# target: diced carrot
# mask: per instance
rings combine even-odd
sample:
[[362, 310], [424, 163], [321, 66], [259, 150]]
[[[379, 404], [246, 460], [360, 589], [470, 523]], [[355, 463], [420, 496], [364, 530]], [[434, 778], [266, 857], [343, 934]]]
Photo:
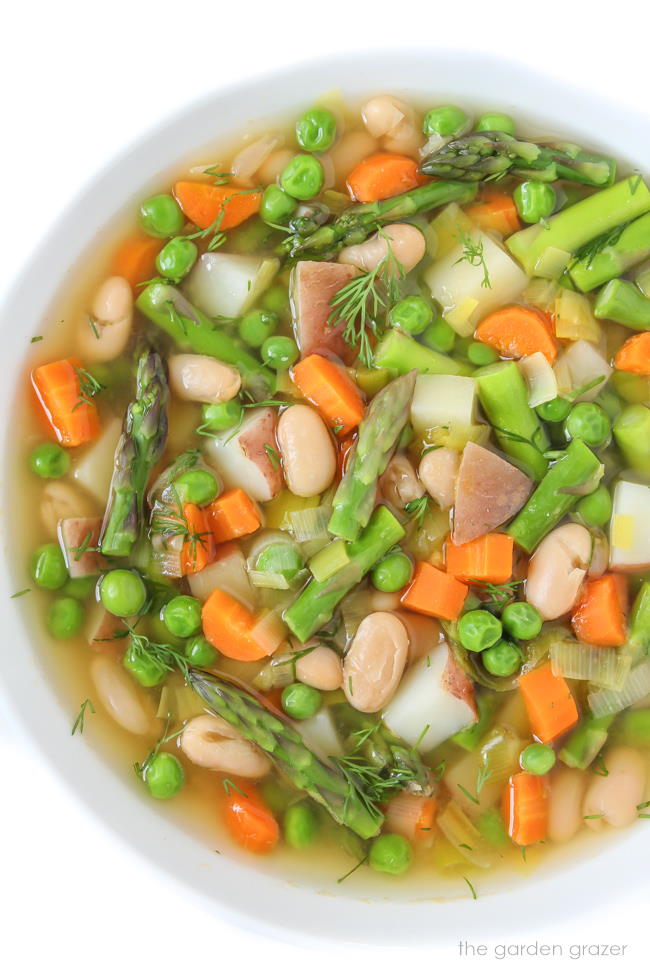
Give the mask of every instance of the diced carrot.
[[120, 246], [114, 255], [112, 263], [112, 274], [125, 278], [135, 291], [143, 283], [155, 276], [156, 272], [155, 260], [164, 242], [153, 237], [146, 237], [134, 236], [126, 239]]
[[465, 582], [484, 582], [498, 585], [506, 582], [512, 577], [513, 563], [513, 540], [509, 535], [498, 533], [489, 533], [458, 546], [448, 539], [446, 546], [446, 568], [451, 575]]
[[616, 369], [623, 371], [645, 376], [650, 376], [650, 332], [643, 332], [630, 337], [619, 349], [614, 360]]
[[226, 824], [234, 840], [245, 849], [251, 852], [260, 854], [269, 853], [276, 845], [279, 839], [280, 831], [278, 823], [269, 809], [250, 782], [240, 778], [235, 781], [231, 779], [223, 781], [228, 790], [225, 802], [225, 818]]
[[465, 211], [468, 217], [484, 231], [493, 231], [507, 236], [516, 231], [521, 227], [516, 207], [512, 196], [496, 189], [486, 188], [481, 193], [480, 199]]
[[344, 369], [331, 360], [317, 354], [312, 354], [294, 366], [292, 372], [292, 379], [305, 398], [317, 408], [334, 433], [342, 439], [358, 426], [364, 414], [364, 403], [360, 390]]
[[492, 313], [482, 320], [475, 332], [475, 339], [493, 347], [501, 356], [517, 359], [539, 352], [543, 353], [550, 363], [554, 362], [557, 356], [557, 344], [551, 319], [539, 309], [517, 305], [510, 305]]
[[553, 674], [552, 663], [548, 662], [519, 677], [518, 682], [525, 704], [530, 724], [534, 735], [543, 743], [550, 743], [576, 724], [578, 720], [578, 709], [570, 689], [564, 677]]
[[202, 614], [203, 631], [209, 642], [224, 655], [232, 659], [243, 661], [255, 661], [267, 656], [266, 650], [250, 635], [256, 624], [256, 618], [248, 609], [227, 593], [219, 589], [215, 589], [203, 605]]
[[548, 814], [548, 789], [545, 777], [523, 772], [511, 776], [502, 793], [502, 815], [507, 832], [515, 845], [523, 847], [545, 840], [547, 834]]
[[200, 571], [213, 561], [215, 554], [215, 543], [204, 510], [191, 503], [184, 503], [183, 508], [184, 523], [183, 528], [187, 527], [186, 537], [184, 538], [181, 556], [181, 568], [183, 576], [194, 574]]
[[590, 579], [587, 583], [572, 616], [572, 625], [578, 639], [586, 643], [601, 646], [619, 647], [625, 643], [626, 636], [627, 580], [622, 574], [608, 573], [598, 578]]
[[427, 181], [419, 174], [417, 164], [412, 158], [395, 153], [379, 152], [364, 159], [353, 168], [347, 177], [347, 186], [352, 196], [359, 202], [371, 202], [386, 199], [412, 189]]
[[261, 201], [261, 192], [240, 189], [230, 185], [213, 185], [208, 183], [187, 181], [179, 181], [174, 186], [173, 193], [182, 211], [189, 220], [201, 229], [208, 229], [222, 213], [223, 215], [216, 229], [226, 230], [237, 226], [254, 214], [258, 212]]
[[216, 543], [220, 544], [255, 532], [261, 526], [261, 519], [259, 509], [253, 500], [241, 489], [237, 488], [226, 492], [210, 504], [206, 509], [207, 522]]
[[428, 562], [419, 562], [416, 566], [412, 582], [401, 598], [402, 605], [406, 608], [423, 614], [451, 621], [457, 619], [460, 614], [468, 592], [468, 587], [452, 576], [436, 568]]
[[32, 374], [32, 382], [39, 402], [59, 442], [65, 447], [74, 447], [88, 442], [96, 437], [100, 431], [100, 423], [96, 405], [82, 393], [80, 363], [75, 359], [62, 359], [36, 368]]

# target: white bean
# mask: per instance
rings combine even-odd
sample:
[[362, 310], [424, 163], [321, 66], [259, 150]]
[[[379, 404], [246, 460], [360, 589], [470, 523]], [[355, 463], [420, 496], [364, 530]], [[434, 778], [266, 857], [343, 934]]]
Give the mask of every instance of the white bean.
[[278, 149], [270, 153], [270, 154], [257, 170], [257, 176], [260, 182], [263, 186], [267, 186], [276, 182], [279, 178], [281, 173], [295, 155], [295, 153], [289, 149]]
[[53, 538], [57, 537], [58, 524], [60, 520], [72, 517], [87, 517], [95, 513], [89, 500], [79, 489], [64, 481], [53, 481], [44, 487], [41, 497], [40, 512], [42, 521], [48, 535]]
[[124, 669], [119, 661], [104, 655], [98, 655], [91, 661], [90, 672], [98, 697], [111, 718], [124, 729], [136, 735], [145, 735], [153, 730], [155, 722], [153, 708], [148, 700], [141, 696], [134, 682]]
[[365, 713], [372, 713], [380, 710], [389, 702], [396, 690], [404, 670], [408, 654], [409, 642], [407, 630], [399, 618], [392, 613], [376, 612], [369, 615], [361, 622], [344, 661], [343, 674], [343, 690], [349, 702], [358, 710]]
[[343, 673], [341, 658], [332, 648], [321, 645], [315, 647], [308, 653], [296, 659], [296, 678], [303, 683], [322, 691], [331, 691], [342, 687]]
[[371, 588], [368, 592], [368, 606], [370, 610], [374, 611], [391, 612], [401, 609], [401, 591], [388, 593]]
[[310, 406], [299, 404], [287, 408], [279, 418], [276, 437], [282, 460], [285, 479], [290, 490], [299, 497], [311, 497], [324, 491], [332, 484], [336, 470], [336, 454], [331, 437], [324, 422], [316, 411]]
[[363, 243], [342, 248], [338, 259], [340, 263], [350, 264], [366, 271], [374, 270], [387, 256], [389, 248], [395, 261], [403, 267], [405, 273], [411, 271], [423, 258], [426, 247], [425, 238], [418, 228], [410, 224], [389, 224], [384, 227], [381, 232], [374, 235]]
[[421, 132], [416, 125], [405, 118], [394, 130], [383, 138], [382, 142], [382, 146], [385, 150], [410, 156], [416, 157], [425, 140]]
[[187, 758], [194, 764], [207, 769], [224, 772], [248, 778], [261, 778], [269, 772], [271, 767], [270, 759], [253, 744], [242, 737], [225, 721], [217, 716], [204, 714], [190, 719], [185, 726], [180, 738], [180, 746]]
[[431, 496], [441, 509], [446, 510], [453, 506], [455, 499], [455, 487], [460, 461], [460, 456], [458, 452], [445, 446], [437, 449], [428, 451], [421, 460], [418, 470], [418, 475], [427, 492]]
[[400, 454], [394, 456], [390, 461], [379, 481], [379, 486], [385, 500], [398, 509], [403, 509], [408, 503], [421, 497], [423, 493], [423, 488], [419, 481], [414, 468], [410, 461], [405, 455]]
[[253, 177], [262, 167], [278, 144], [278, 137], [267, 135], [246, 144], [235, 156], [229, 168], [232, 175], [232, 180], [235, 185], [249, 187], [253, 185]]
[[579, 830], [583, 826], [582, 809], [583, 800], [587, 785], [587, 775], [579, 769], [561, 767], [552, 773], [550, 780], [548, 834], [550, 841], [561, 843], [569, 841]]
[[395, 97], [387, 95], [381, 95], [370, 98], [361, 108], [361, 115], [365, 126], [370, 135], [378, 139], [395, 131], [402, 122], [412, 120], [412, 110], [404, 103]]
[[585, 797], [583, 807], [583, 815], [586, 825], [595, 830], [600, 830], [605, 823], [617, 828], [628, 826], [638, 818], [638, 807], [644, 797], [647, 774], [647, 766], [645, 758], [636, 750], [626, 747], [612, 747], [604, 754], [604, 765], [608, 772], [607, 776], [593, 776]]
[[124, 351], [131, 333], [133, 317], [133, 296], [131, 286], [125, 278], [117, 276], [111, 276], [97, 290], [92, 300], [89, 315], [83, 317], [77, 328], [76, 347], [79, 355], [85, 362], [106, 362], [115, 359]]
[[210, 356], [190, 354], [178, 354], [170, 357], [169, 366], [170, 386], [175, 395], [181, 399], [204, 403], [221, 403], [234, 399], [241, 387], [241, 377], [238, 370]]
[[345, 135], [330, 149], [330, 156], [333, 161], [337, 183], [341, 183], [345, 180], [352, 169], [365, 158], [378, 150], [378, 142], [366, 131], [356, 130]]
[[562, 616], [571, 610], [576, 601], [590, 561], [592, 545], [591, 535], [585, 527], [577, 524], [565, 524], [555, 529], [541, 542], [530, 561], [526, 585], [526, 600], [537, 609], [544, 620], [552, 620]]

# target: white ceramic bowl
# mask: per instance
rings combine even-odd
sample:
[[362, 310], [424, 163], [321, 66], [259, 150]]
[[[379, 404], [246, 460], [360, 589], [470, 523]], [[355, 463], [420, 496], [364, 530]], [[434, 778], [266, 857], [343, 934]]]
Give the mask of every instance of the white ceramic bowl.
[[[115, 772], [102, 755], [70, 738], [68, 710], [63, 709], [48, 678], [45, 662], [27, 631], [27, 600], [6, 602], [3, 615], [3, 644], [2, 683], [6, 704], [39, 753], [55, 767], [79, 802], [118, 839], [129, 844], [146, 862], [165, 871], [192, 893], [238, 923], [294, 940], [343, 940], [394, 946], [503, 938], [616, 895], [617, 890], [647, 869], [650, 849], [646, 828], [632, 829], [588, 859], [564, 862], [552, 857], [533, 877], [500, 884], [496, 892], [486, 894], [482, 883], [478, 901], [463, 898], [438, 902], [410, 894], [403, 883], [361, 896], [353, 885], [288, 883], [248, 859], [217, 857], [201, 842], [174, 823]], [[408, 50], [341, 55], [303, 64], [214, 93], [154, 130], [100, 173], [59, 219], [15, 285], [2, 312], [3, 376], [18, 376], [27, 341], [68, 279], [75, 262], [116, 212], [192, 152], [200, 159], [202, 148], [269, 115], [296, 112], [335, 86], [351, 97], [382, 91], [505, 111], [527, 120], [535, 131], [564, 135], [608, 151], [643, 170], [648, 158], [647, 119], [517, 64], [473, 53]], [[0, 385], [0, 407], [5, 434], [3, 473], [10, 471], [10, 420], [15, 391], [9, 381]], [[20, 588], [6, 559], [2, 562], [0, 591], [5, 595]], [[3, 487], [2, 547], [8, 552], [7, 483]]]

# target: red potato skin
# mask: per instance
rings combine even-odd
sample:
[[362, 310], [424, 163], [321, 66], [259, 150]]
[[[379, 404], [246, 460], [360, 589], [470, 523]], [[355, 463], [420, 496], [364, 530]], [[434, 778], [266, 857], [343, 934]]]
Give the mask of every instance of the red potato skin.
[[533, 488], [533, 482], [518, 469], [492, 451], [473, 442], [468, 442], [463, 451], [456, 483], [454, 513], [454, 524], [452, 539], [455, 545], [460, 545], [496, 530], [513, 516], [523, 507]]
[[301, 353], [301, 358], [305, 358], [313, 353], [336, 356], [349, 365], [355, 357], [355, 350], [344, 341], [342, 335], [346, 323], [340, 323], [333, 327], [326, 323], [332, 311], [331, 301], [340, 290], [358, 273], [353, 266], [331, 262], [299, 261], [292, 272], [290, 291], [294, 334]]
[[247, 429], [243, 430], [237, 439], [241, 449], [249, 460], [258, 466], [268, 484], [273, 497], [282, 489], [284, 482], [280, 463], [273, 464], [265, 448], [266, 444], [277, 452], [276, 432], [277, 416], [271, 408], [266, 408]]
[[[59, 542], [63, 550], [70, 578], [79, 578], [96, 575], [108, 568], [108, 563], [99, 551], [94, 551], [98, 546], [102, 522], [102, 518], [79, 517], [63, 519], [59, 522], [58, 531]], [[79, 549], [84, 544], [86, 550], [79, 556], [75, 549]]]
[[465, 702], [471, 709], [474, 715], [474, 719], [478, 721], [478, 716], [473, 689], [472, 681], [462, 669], [455, 659], [450, 649], [449, 651], [447, 663], [442, 676], [442, 684], [445, 690], [453, 696]]

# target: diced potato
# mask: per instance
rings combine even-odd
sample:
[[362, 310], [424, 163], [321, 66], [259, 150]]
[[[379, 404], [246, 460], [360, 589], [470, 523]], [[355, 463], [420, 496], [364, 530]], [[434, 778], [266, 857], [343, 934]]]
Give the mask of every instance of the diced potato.
[[650, 523], [650, 487], [639, 483], [623, 480], [618, 482], [614, 491], [613, 508], [610, 530], [610, 568], [617, 571], [630, 572], [644, 571], [650, 567], [650, 532], [647, 527]]
[[85, 449], [76, 463], [73, 470], [73, 478], [97, 500], [104, 506], [106, 503], [113, 470], [115, 452], [122, 428], [122, 420], [115, 416], [105, 424], [100, 435], [89, 447]]
[[278, 270], [280, 262], [275, 258], [220, 253], [205, 253], [200, 258], [186, 280], [183, 289], [188, 298], [208, 317], [239, 317], [254, 305], [259, 295], [268, 287]]
[[417, 377], [411, 408], [411, 422], [417, 434], [434, 427], [455, 425], [468, 427], [474, 423], [476, 404], [476, 382], [474, 378], [459, 376], [423, 374]]

